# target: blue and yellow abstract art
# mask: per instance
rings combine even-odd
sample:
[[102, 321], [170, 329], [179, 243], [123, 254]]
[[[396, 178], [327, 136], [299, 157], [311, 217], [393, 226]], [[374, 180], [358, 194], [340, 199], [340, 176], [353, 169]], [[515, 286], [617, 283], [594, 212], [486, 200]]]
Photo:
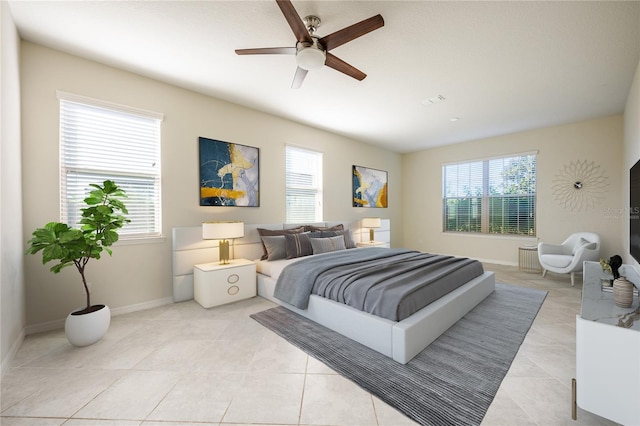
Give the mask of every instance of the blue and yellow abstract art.
[[200, 168], [200, 206], [244, 206], [255, 207], [259, 206], [259, 148], [225, 142], [217, 140], [200, 137], [199, 142]]
[[387, 173], [388, 172], [355, 165], [353, 167], [352, 185], [353, 189], [353, 207], [388, 208], [387, 197]]

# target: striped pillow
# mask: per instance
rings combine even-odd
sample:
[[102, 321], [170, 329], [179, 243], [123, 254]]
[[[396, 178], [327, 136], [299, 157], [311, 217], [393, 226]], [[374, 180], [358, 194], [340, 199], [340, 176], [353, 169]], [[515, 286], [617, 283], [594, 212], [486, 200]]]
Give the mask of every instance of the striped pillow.
[[[305, 256], [313, 254], [313, 250], [311, 245], [310, 238], [311, 233], [305, 232], [306, 233], [293, 234], [289, 234], [285, 235], [286, 249], [286, 258], [289, 259]], [[315, 233], [319, 236], [320, 233]]]
[[[269, 236], [276, 236], [297, 233], [305, 232], [305, 226], [301, 226], [299, 227], [290, 229], [282, 230], [276, 230], [260, 228], [257, 228], [258, 234], [259, 232], [260, 237]], [[262, 244], [263, 246], [263, 255], [260, 260], [268, 260], [268, 255], [266, 247], [263, 240]]]
[[346, 250], [344, 236], [340, 235], [336, 236], [327, 238], [310, 238], [311, 245], [313, 250], [313, 254], [318, 254], [341, 250]]

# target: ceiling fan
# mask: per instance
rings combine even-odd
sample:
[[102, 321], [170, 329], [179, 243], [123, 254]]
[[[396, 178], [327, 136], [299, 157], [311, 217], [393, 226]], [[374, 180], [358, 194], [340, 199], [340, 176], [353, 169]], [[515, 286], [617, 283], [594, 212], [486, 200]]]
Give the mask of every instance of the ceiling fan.
[[333, 55], [329, 51], [385, 25], [381, 15], [377, 15], [320, 38], [314, 35], [321, 22], [319, 17], [311, 15], [301, 19], [290, 0], [275, 0], [297, 39], [296, 47], [256, 48], [234, 50], [239, 55], [274, 54], [296, 54], [297, 69], [291, 87], [295, 89], [300, 88], [309, 70], [318, 69], [325, 65], [354, 78], [361, 81], [365, 78], [366, 74]]

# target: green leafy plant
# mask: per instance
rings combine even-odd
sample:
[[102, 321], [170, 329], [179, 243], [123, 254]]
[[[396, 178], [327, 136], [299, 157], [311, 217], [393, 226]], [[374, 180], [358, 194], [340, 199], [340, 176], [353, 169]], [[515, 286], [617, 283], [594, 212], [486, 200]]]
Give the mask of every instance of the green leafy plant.
[[612, 274], [614, 279], [620, 278], [619, 269], [622, 265], [622, 258], [618, 255], [613, 255], [609, 260], [604, 259], [600, 259], [600, 264], [603, 270]]
[[47, 223], [44, 227], [36, 229], [32, 234], [33, 238], [28, 243], [26, 254], [35, 254], [42, 251], [42, 260], [43, 264], [53, 261], [59, 261], [49, 269], [54, 273], [58, 273], [67, 266], [74, 265], [80, 273], [86, 294], [86, 307], [83, 312], [91, 312], [90, 292], [85, 275], [85, 268], [90, 259], [100, 259], [103, 250], [112, 255], [111, 247], [119, 238], [118, 230], [131, 221], [123, 215], [129, 214], [122, 199], [127, 197], [124, 191], [111, 180], [105, 180], [102, 185], [90, 184], [94, 189], [84, 201], [87, 207], [81, 209], [82, 217], [79, 229], [70, 227], [66, 223], [56, 222]]
[[611, 265], [610, 265], [608, 260], [601, 258], [599, 261], [601, 267], [603, 271], [607, 272], [612, 273]]

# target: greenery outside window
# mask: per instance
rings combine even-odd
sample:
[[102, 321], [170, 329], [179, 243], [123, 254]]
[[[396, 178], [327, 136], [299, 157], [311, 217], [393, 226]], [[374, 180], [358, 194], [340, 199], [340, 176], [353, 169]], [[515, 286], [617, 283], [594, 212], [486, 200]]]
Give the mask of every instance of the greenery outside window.
[[321, 222], [323, 207], [322, 203], [323, 197], [322, 184], [323, 180], [322, 171], [323, 153], [286, 145], [286, 163], [285, 167], [286, 179], [286, 223], [306, 223]]
[[460, 232], [536, 236], [536, 153], [527, 153], [519, 155], [443, 165], [443, 231], [448, 232]]
[[60, 210], [61, 222], [77, 227], [81, 217], [81, 208], [90, 188], [89, 184], [111, 179], [127, 193], [128, 219], [132, 220], [120, 230], [120, 240], [160, 237], [162, 232], [161, 213], [161, 184], [160, 151], [162, 115], [61, 92], [57, 93], [60, 104]]

